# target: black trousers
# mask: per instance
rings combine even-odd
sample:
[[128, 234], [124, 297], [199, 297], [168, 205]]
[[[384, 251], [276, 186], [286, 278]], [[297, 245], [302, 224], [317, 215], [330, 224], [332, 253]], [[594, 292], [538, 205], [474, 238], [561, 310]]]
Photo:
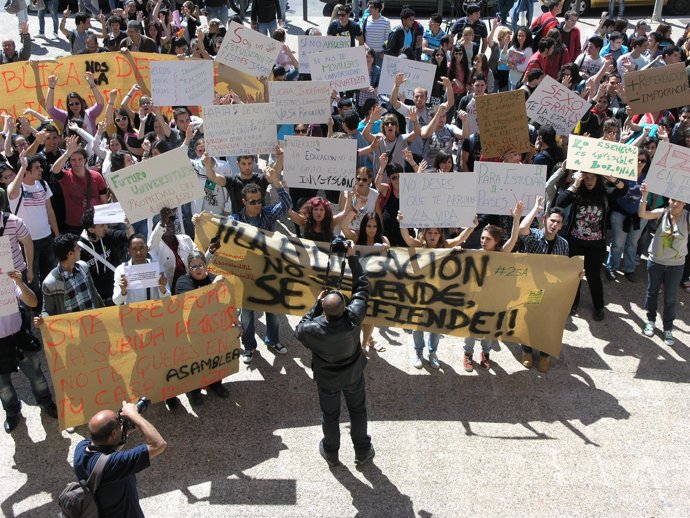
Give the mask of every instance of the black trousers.
[[[604, 308], [604, 293], [601, 275], [603, 264], [607, 256], [607, 252], [605, 247], [584, 247], [572, 241], [569, 241], [570, 250], [570, 257], [579, 256], [584, 256], [584, 267], [591, 296], [594, 309], [596, 311]], [[577, 307], [580, 299], [580, 290], [579, 287], [572, 307]]]
[[322, 428], [324, 436], [323, 442], [324, 448], [327, 453], [337, 454], [340, 447], [340, 430], [339, 425], [341, 401], [341, 391], [344, 396], [350, 416], [351, 428], [350, 434], [354, 447], [356, 456], [364, 455], [370, 450], [371, 438], [367, 433], [367, 420], [365, 386], [364, 376], [361, 377], [358, 381], [341, 389], [327, 389], [317, 384], [317, 387], [322, 415]]

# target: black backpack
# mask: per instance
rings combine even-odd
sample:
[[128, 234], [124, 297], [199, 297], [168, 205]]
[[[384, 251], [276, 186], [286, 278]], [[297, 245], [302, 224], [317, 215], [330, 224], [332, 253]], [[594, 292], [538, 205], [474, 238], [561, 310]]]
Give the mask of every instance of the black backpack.
[[539, 50], [539, 43], [544, 35], [544, 30], [546, 26], [551, 25], [555, 17], [553, 17], [545, 20], [541, 23], [530, 29], [532, 37], [532, 48], [535, 53]]
[[[23, 200], [25, 191], [22, 185], [20, 185], [21, 194], [20, 194], [18, 202], [16, 208], [14, 212], [15, 215], [18, 214], [19, 209]], [[46, 181], [42, 179], [37, 180], [39, 181], [43, 189], [46, 193], [47, 195], [47, 190], [48, 190]]]
[[96, 492], [100, 484], [104, 469], [109, 457], [107, 454], [101, 454], [97, 461], [91, 473], [86, 481], [82, 480], [68, 483], [65, 488], [58, 497], [58, 504], [61, 510], [59, 514], [59, 518], [99, 518], [99, 513], [95, 497]]

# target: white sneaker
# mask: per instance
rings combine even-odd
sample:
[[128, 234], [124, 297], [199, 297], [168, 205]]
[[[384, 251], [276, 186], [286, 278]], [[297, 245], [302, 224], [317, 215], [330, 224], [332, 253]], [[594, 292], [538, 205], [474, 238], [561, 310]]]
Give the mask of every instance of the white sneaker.
[[418, 369], [422, 369], [423, 365], [422, 355], [421, 353], [417, 353], [413, 356], [412, 361], [414, 368]]
[[671, 330], [668, 330], [664, 331], [664, 341], [666, 345], [670, 346], [674, 345], [675, 341]]
[[431, 352], [433, 353], [429, 353], [428, 362], [429, 360], [430, 366], [434, 369], [439, 369], [440, 365], [436, 352]]
[[653, 322], [649, 321], [645, 324], [645, 326], [643, 332], [644, 335], [648, 337], [653, 337], [655, 332], [655, 326]]

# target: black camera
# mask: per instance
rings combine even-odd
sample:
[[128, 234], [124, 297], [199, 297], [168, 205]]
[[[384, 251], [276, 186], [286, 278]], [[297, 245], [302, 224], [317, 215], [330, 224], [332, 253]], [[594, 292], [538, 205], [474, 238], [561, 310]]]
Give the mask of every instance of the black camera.
[[332, 239], [330, 246], [329, 254], [342, 255], [346, 255], [348, 248], [348, 241], [341, 235], [337, 235]]
[[[128, 418], [122, 416], [121, 411], [118, 411], [118, 420], [120, 420], [123, 426], [123, 431], [126, 439], [126, 434], [130, 431], [136, 427]], [[142, 414], [149, 406], [151, 402], [150, 399], [145, 396], [139, 398], [136, 404], [137, 410], [139, 414]]]

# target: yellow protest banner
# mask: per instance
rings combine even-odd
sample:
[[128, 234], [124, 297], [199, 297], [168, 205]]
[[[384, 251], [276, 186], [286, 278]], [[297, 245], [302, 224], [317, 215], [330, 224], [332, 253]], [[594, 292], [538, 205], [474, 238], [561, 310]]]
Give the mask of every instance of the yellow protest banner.
[[482, 155], [486, 158], [501, 157], [505, 152], [510, 150], [520, 153], [531, 151], [531, 144], [529, 139], [528, 124], [524, 92], [518, 90], [507, 92], [476, 96], [477, 117], [479, 126]]
[[[371, 298], [368, 307], [367, 322], [375, 325], [401, 327], [454, 335], [506, 340], [530, 345], [557, 357], [560, 353], [563, 329], [579, 283], [579, 274], [583, 267], [583, 259], [549, 255], [515, 254], [444, 249], [413, 249], [393, 248], [384, 256], [372, 251], [363, 251], [360, 257], [369, 277]], [[204, 250], [211, 240], [218, 237], [221, 245], [214, 257], [212, 269], [232, 276], [244, 286], [243, 295], [238, 305], [254, 310], [301, 315], [309, 309], [322, 288], [335, 286], [340, 273], [340, 261], [332, 257], [328, 279], [326, 275], [329, 260], [327, 244], [262, 231], [252, 226], [203, 214], [195, 229], [199, 248]], [[343, 280], [343, 290], [347, 293], [351, 288], [351, 278], [347, 274]]]
[[55, 391], [61, 429], [86, 423], [98, 411], [106, 409], [118, 410], [123, 400], [134, 401], [145, 395], [155, 402], [210, 384], [238, 371], [240, 351], [235, 302], [242, 285], [226, 280], [177, 296], [114, 307], [47, 317], [41, 331], [46, 355]]
[[[30, 108], [45, 115], [45, 98], [48, 88], [48, 77], [54, 74], [57, 78], [57, 85], [55, 91], [55, 107], [65, 110], [66, 97], [69, 92], [76, 91], [91, 105], [95, 103], [95, 99], [85, 79], [85, 72], [94, 73], [94, 80], [107, 103], [109, 91], [116, 88], [119, 93], [118, 104], [135, 82], [142, 87], [142, 93], [137, 93], [129, 105], [136, 110], [138, 106], [138, 95], [151, 95], [150, 68], [149, 63], [153, 61], [174, 60], [179, 58], [171, 55], [144, 53], [116, 53], [107, 53], [76, 55], [52, 60], [13, 63], [0, 66], [0, 112], [6, 112], [16, 117], [21, 115], [25, 109]], [[250, 100], [263, 101], [263, 86], [257, 79], [219, 64], [215, 64], [215, 92], [225, 96], [232, 89], [245, 101]], [[99, 119], [104, 117], [105, 107]]]

